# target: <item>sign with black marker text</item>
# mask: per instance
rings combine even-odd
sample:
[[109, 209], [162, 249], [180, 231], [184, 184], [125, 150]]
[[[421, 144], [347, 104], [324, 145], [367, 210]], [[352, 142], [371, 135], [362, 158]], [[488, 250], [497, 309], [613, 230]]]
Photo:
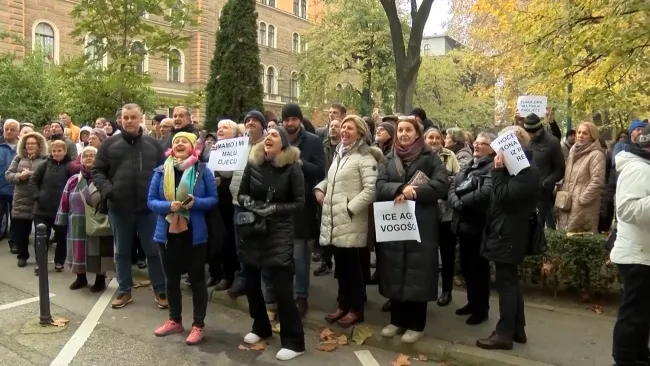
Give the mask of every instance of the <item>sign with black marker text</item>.
[[545, 118], [548, 101], [547, 96], [520, 96], [518, 98], [517, 107], [519, 115], [524, 118], [532, 113], [536, 114], [540, 118]]
[[517, 137], [513, 131], [509, 129], [509, 131], [497, 137], [490, 145], [495, 152], [503, 152], [504, 164], [511, 175], [517, 175], [522, 170], [530, 166], [529, 162], [522, 147], [519, 142]]
[[401, 203], [387, 202], [376, 202], [373, 204], [375, 224], [376, 238], [376, 242], [406, 241], [413, 240], [421, 242], [419, 230], [415, 214], [415, 201], [408, 200]]
[[244, 170], [248, 159], [250, 147], [249, 144], [249, 136], [220, 140], [216, 142], [210, 153], [208, 164], [208, 168], [213, 171], [235, 171]]

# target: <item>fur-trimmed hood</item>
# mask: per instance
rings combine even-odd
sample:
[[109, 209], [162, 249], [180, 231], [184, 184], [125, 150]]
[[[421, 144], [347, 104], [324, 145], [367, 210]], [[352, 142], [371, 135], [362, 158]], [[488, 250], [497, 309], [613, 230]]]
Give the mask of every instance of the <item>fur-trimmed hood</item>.
[[39, 145], [39, 151], [36, 157], [45, 158], [48, 156], [48, 145], [46, 140], [44, 136], [37, 132], [31, 132], [21, 137], [18, 143], [16, 150], [17, 155], [24, 159], [27, 158], [25, 147], [25, 142], [27, 138], [32, 137], [37, 138]]
[[[300, 151], [297, 147], [290, 146], [280, 152], [273, 160], [272, 164], [277, 167], [283, 167], [294, 163], [300, 161]], [[251, 148], [253, 149], [250, 155], [249, 160], [250, 163], [256, 166], [261, 166], [265, 161], [264, 143], [257, 143]]]
[[385, 158], [382, 151], [379, 147], [375, 146], [370, 146], [364, 141], [362, 141], [358, 147], [358, 151], [363, 155], [367, 154], [371, 154], [379, 164], [383, 162]]

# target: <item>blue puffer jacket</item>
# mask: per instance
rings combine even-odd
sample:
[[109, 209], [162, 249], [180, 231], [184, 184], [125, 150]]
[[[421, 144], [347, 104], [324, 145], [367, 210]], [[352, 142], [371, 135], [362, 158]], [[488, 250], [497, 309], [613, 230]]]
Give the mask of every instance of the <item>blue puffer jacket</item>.
[[[208, 239], [208, 234], [205, 216], [210, 209], [217, 205], [218, 201], [214, 174], [202, 163], [197, 163], [196, 168], [196, 182], [194, 188], [194, 204], [190, 210], [190, 224], [192, 229], [193, 241], [193, 245], [198, 245], [207, 243]], [[163, 181], [163, 166], [158, 166], [154, 171], [149, 190], [147, 202], [149, 209], [158, 214], [156, 226], [154, 234], [154, 241], [160, 243], [166, 243], [169, 229], [169, 224], [164, 217], [170, 212], [171, 203], [164, 198]]]
[[0, 137], [0, 170], [2, 173], [0, 176], [0, 195], [13, 196], [14, 190], [14, 185], [10, 182], [5, 179], [5, 173], [9, 167], [16, 154], [16, 150], [9, 145], [4, 139], [3, 137]]

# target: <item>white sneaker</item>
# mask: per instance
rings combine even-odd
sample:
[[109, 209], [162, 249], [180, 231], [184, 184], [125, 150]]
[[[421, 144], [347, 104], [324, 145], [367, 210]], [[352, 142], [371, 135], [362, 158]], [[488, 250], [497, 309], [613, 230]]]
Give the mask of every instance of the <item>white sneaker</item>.
[[244, 342], [247, 344], [251, 344], [251, 345], [259, 342], [262, 340], [259, 336], [251, 332], [252, 333], [248, 333], [244, 338]]
[[402, 330], [403, 329], [392, 324], [390, 324], [388, 325], [382, 329], [381, 334], [384, 337], [392, 337], [394, 336]]
[[278, 351], [276, 355], [276, 359], [283, 361], [286, 361], [291, 360], [303, 354], [305, 352], [296, 352], [292, 350], [284, 348], [283, 348]]
[[423, 336], [423, 332], [419, 332], [411, 330], [407, 330], [401, 338], [402, 342], [411, 344], [416, 342]]

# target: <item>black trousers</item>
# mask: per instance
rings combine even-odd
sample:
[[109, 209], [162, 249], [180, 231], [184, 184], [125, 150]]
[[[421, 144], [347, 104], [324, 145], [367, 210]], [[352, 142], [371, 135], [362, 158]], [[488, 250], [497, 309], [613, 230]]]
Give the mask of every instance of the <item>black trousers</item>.
[[169, 304], [169, 318], [179, 323], [182, 321], [182, 301], [180, 285], [181, 275], [187, 269], [192, 293], [193, 311], [193, 326], [203, 327], [206, 314], [208, 297], [205, 276], [205, 267], [207, 248], [207, 244], [192, 245], [191, 229], [179, 234], [167, 234], [167, 244], [159, 244], [161, 261], [166, 278], [166, 293]]
[[421, 332], [425, 329], [427, 312], [427, 302], [404, 302], [391, 299], [391, 309], [390, 313], [391, 317], [390, 323], [398, 327], [419, 332]]
[[61, 265], [65, 264], [67, 253], [67, 242], [66, 244], [67, 227], [63, 226], [54, 226], [54, 218], [48, 218], [36, 216], [35, 215], [34, 220], [35, 227], [36, 226], [41, 223], [45, 224], [48, 229], [54, 230], [54, 237], [56, 245], [55, 252], [54, 262]]
[[338, 283], [338, 308], [347, 312], [355, 312], [363, 315], [364, 307], [364, 299], [366, 279], [364, 275], [364, 256], [368, 254], [368, 248], [339, 248], [330, 245], [334, 253], [334, 258], [337, 264], [335, 273]]
[[554, 200], [553, 191], [548, 191], [543, 189], [540, 195], [537, 206], [539, 211], [538, 216], [543, 219], [547, 228], [554, 230], [556, 230], [556, 226], [554, 212]]
[[[265, 272], [271, 281], [276, 297], [280, 327], [281, 346], [296, 352], [304, 352], [305, 348], [303, 325], [293, 295], [293, 268], [265, 268]], [[262, 291], [261, 271], [259, 267], [245, 265], [244, 269], [246, 280], [246, 291], [249, 304], [249, 313], [253, 320], [252, 332], [263, 339], [272, 337], [272, 328], [266, 310], [265, 302]]]
[[481, 235], [459, 233], [460, 257], [460, 262], [461, 272], [465, 280], [467, 288], [467, 297], [468, 303], [473, 315], [480, 316], [486, 316], [489, 311], [490, 281], [490, 270], [489, 261], [480, 255]]
[[525, 327], [525, 312], [523, 299], [518, 274], [518, 266], [512, 264], [502, 263], [495, 263], [495, 280], [499, 298], [499, 306], [500, 318], [496, 326], [496, 332], [500, 335], [512, 339], [516, 331], [522, 331]]
[[333, 268], [333, 263], [332, 258], [335, 257], [334, 251], [335, 253], [334, 247], [330, 245], [326, 246], [321, 246], [321, 263], [324, 263], [329, 269]]
[[17, 258], [27, 260], [30, 258], [29, 249], [29, 241], [32, 230], [33, 225], [33, 221], [30, 219], [13, 218], [12, 223], [16, 232], [16, 244], [18, 252]]
[[623, 296], [613, 333], [613, 357], [617, 366], [625, 366], [638, 365], [642, 362], [650, 363], [650, 353], [648, 348], [650, 329], [650, 266], [635, 264], [619, 264], [618, 268], [623, 280]]
[[236, 274], [240, 269], [239, 261], [237, 255], [235, 235], [234, 227], [231, 224], [228, 228], [228, 232], [222, 245], [221, 250], [215, 250], [208, 260], [210, 276], [217, 279], [224, 279], [233, 282]]
[[442, 283], [442, 292], [450, 292], [453, 288], [453, 281], [455, 269], [456, 249], [456, 238], [451, 229], [451, 222], [440, 222], [438, 225], [439, 239], [439, 243], [442, 271], [441, 270]]
[[141, 245], [140, 239], [136, 233], [133, 240], [132, 253], [131, 257], [132, 259], [133, 264], [137, 263], [139, 261], [145, 261], [146, 259], [146, 255]]

